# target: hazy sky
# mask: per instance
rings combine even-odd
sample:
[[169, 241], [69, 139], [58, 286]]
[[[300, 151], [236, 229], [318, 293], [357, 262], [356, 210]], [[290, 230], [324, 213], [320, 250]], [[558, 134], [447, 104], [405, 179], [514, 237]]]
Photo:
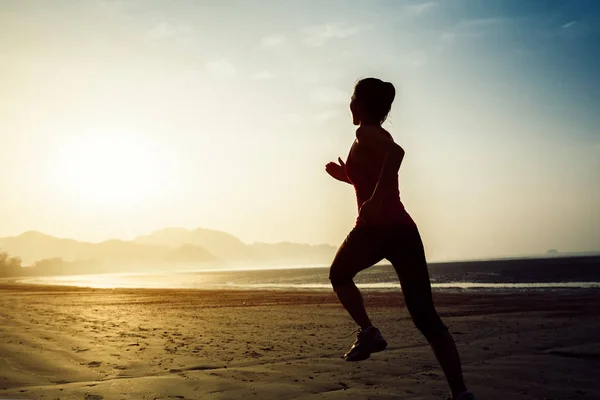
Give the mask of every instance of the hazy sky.
[[1, 0], [0, 13], [0, 236], [15, 235], [31, 229], [62, 237], [98, 241], [113, 237], [128, 239], [166, 226], [203, 227], [227, 231], [246, 241], [290, 241], [339, 244], [355, 221], [356, 206], [352, 187], [330, 179], [323, 170], [326, 162], [346, 156], [354, 135], [347, 104], [355, 81], [372, 75], [395, 83], [398, 93], [387, 127], [406, 151], [399, 182], [403, 201], [419, 225], [430, 260], [456, 259], [535, 254], [554, 248], [565, 251], [600, 250], [600, 3], [595, 1], [216, 1], [53, 1]]

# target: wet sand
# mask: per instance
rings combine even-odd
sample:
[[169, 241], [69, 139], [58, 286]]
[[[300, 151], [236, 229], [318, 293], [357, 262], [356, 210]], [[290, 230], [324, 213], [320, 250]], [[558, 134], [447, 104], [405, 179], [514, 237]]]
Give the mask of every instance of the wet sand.
[[[354, 326], [332, 293], [315, 292], [203, 291], [133, 289], [129, 290], [91, 289], [2, 283], [0, 289], [0, 399], [391, 399], [445, 399], [448, 392], [444, 378], [425, 340], [414, 327], [404, 307], [401, 293], [365, 293], [365, 301], [375, 323], [379, 326], [389, 342], [389, 349], [359, 363], [347, 363], [339, 357], [352, 344]], [[464, 293], [435, 293], [435, 300], [439, 311], [458, 343], [468, 384], [481, 399], [600, 399], [600, 290], [569, 290], [560, 292]]]

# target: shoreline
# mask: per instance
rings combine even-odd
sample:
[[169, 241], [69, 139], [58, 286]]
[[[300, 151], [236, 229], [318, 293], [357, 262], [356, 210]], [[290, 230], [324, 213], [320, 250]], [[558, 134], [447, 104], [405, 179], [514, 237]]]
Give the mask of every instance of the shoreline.
[[[140, 272], [91, 274], [36, 276], [31, 275], [2, 278], [0, 282], [20, 282], [24, 284], [43, 284], [97, 288], [158, 288], [209, 290], [223, 290], [314, 291], [331, 292], [331, 287], [327, 277], [327, 267], [320, 265], [304, 266], [271, 268], [196, 269], [192, 270], [183, 269]], [[554, 292], [574, 290], [600, 289], [600, 257], [587, 256], [583, 257], [474, 261], [451, 263], [429, 263], [429, 271], [433, 292], [443, 292], [545, 291]], [[362, 290], [373, 292], [396, 292], [401, 289], [393, 268], [385, 262], [374, 266], [358, 275], [355, 281]]]
[[[74, 283], [69, 284], [59, 279], [54, 281], [52, 276], [39, 276], [41, 277], [7, 278], [0, 279], [0, 286], [4, 284], [23, 286], [56, 286], [64, 288], [99, 289], [106, 289], [111, 290], [126, 289], [185, 290], [216, 291], [246, 291], [321, 292], [328, 292], [332, 290], [329, 284], [250, 284], [206, 284], [195, 287], [170, 286], [162, 284], [158, 286], [112, 285], [105, 284], [93, 285]], [[540, 282], [467, 282], [463, 281], [449, 282], [436, 282], [431, 280], [432, 292], [525, 292], [546, 291], [550, 292], [576, 290], [600, 290], [600, 282], [594, 281]], [[401, 292], [400, 283], [385, 283], [356, 283], [361, 290], [371, 292]]]

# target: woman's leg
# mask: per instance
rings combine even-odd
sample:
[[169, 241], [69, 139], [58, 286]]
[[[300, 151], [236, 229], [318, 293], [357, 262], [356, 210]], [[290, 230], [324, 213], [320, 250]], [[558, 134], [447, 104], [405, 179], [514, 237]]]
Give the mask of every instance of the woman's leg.
[[416, 326], [427, 339], [445, 375], [451, 390], [453, 398], [458, 398], [466, 389], [462, 373], [461, 361], [454, 341], [450, 333], [441, 320], [433, 304], [430, 281], [422, 242], [416, 227], [410, 228], [402, 229], [402, 233], [398, 239], [398, 245], [389, 247], [393, 249], [387, 258], [393, 265], [398, 275], [407, 307], [412, 319]]
[[360, 361], [369, 358], [372, 353], [382, 351], [387, 347], [387, 343], [379, 330], [372, 325], [364, 306], [362, 295], [352, 280], [356, 274], [380, 261], [382, 257], [380, 242], [377, 238], [378, 234], [376, 230], [361, 228], [355, 228], [348, 236], [336, 254], [330, 270], [330, 279], [335, 292], [341, 303], [361, 329], [358, 332], [357, 337], [351, 348], [343, 357], [348, 361]]
[[371, 322], [366, 311], [361, 293], [353, 281], [354, 276], [359, 272], [375, 264], [383, 259], [383, 255], [374, 231], [366, 228], [355, 228], [350, 233], [340, 247], [331, 265], [329, 277], [334, 290], [340, 302], [360, 328], [365, 329], [371, 326]]
[[356, 323], [361, 329], [366, 329], [372, 325], [365, 308], [361, 292], [360, 291], [352, 280], [343, 282], [333, 283], [333, 288], [340, 302]]

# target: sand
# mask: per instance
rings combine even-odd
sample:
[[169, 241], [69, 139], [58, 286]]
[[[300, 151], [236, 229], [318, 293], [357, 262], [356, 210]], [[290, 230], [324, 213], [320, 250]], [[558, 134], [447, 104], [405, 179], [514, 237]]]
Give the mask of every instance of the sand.
[[[353, 324], [331, 293], [295, 292], [148, 290], [115, 290], [23, 285], [4, 283], [0, 287], [0, 399], [408, 399], [445, 399], [448, 392], [444, 378], [425, 340], [412, 325], [399, 293], [368, 293], [365, 300], [374, 320], [389, 341], [389, 349], [359, 363], [347, 363], [339, 357], [352, 343]], [[462, 356], [467, 383], [480, 399], [600, 399], [600, 291], [572, 290], [563, 292], [465, 293], [435, 293], [435, 300], [440, 313], [456, 339]]]

